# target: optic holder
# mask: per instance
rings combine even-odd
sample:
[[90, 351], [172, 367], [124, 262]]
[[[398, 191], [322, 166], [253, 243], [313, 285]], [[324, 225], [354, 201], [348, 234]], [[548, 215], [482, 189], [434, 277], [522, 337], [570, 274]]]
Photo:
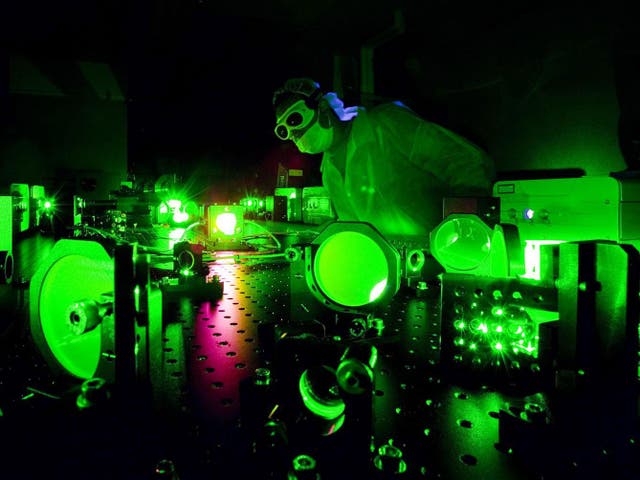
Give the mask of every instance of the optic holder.
[[[378, 306], [386, 304], [398, 291], [401, 279], [401, 258], [397, 250], [370, 224], [363, 222], [335, 222], [328, 225], [304, 250], [305, 276], [310, 292], [324, 305], [334, 310], [347, 313], [357, 313], [373, 310]], [[356, 294], [364, 289], [364, 296]], [[325, 274], [330, 270], [330, 278]], [[363, 271], [354, 271], [362, 267]], [[375, 268], [370, 265], [377, 264]]]

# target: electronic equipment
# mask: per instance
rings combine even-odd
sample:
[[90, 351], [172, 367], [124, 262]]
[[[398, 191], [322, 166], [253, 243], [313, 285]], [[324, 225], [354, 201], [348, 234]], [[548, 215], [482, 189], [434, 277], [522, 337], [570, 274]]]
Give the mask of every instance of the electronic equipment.
[[289, 201], [289, 197], [277, 195], [273, 197], [273, 209], [272, 220], [278, 222], [288, 222]]
[[10, 186], [10, 192], [14, 199], [14, 204], [15, 212], [14, 219], [17, 225], [16, 233], [20, 233], [27, 232], [31, 225], [31, 205], [29, 189], [29, 184], [13, 183]]
[[50, 212], [53, 207], [52, 202], [46, 198], [45, 190], [43, 186], [39, 185], [32, 185], [30, 188], [30, 201], [31, 203], [30, 208], [31, 216], [30, 223], [33, 227], [37, 228], [41, 227], [44, 222], [44, 217]]
[[13, 196], [0, 196], [0, 283], [11, 283], [13, 275], [13, 222], [14, 200]]
[[640, 178], [615, 178], [611, 176], [585, 176], [576, 178], [569, 178], [499, 181], [494, 184], [493, 193], [501, 202], [500, 223], [516, 225], [525, 253], [525, 273], [527, 278], [539, 278], [540, 245], [557, 244], [563, 242], [596, 240], [630, 244], [640, 249]]
[[290, 187], [283, 187], [274, 189], [274, 197], [287, 197], [286, 221], [291, 222], [302, 222], [302, 204], [303, 200], [302, 195], [302, 189]]
[[302, 221], [306, 224], [320, 225], [336, 218], [335, 212], [333, 210], [330, 198], [326, 189], [320, 186], [311, 186], [302, 189]]
[[245, 208], [245, 218], [250, 218], [255, 219], [262, 218], [266, 212], [265, 198], [251, 197], [246, 197], [241, 199], [239, 203]]

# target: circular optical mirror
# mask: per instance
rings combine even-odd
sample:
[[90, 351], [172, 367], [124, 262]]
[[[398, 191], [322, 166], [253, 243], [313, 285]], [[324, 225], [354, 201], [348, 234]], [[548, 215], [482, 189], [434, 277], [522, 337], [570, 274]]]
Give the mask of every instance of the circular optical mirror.
[[0, 284], [6, 283], [7, 284], [11, 283], [13, 274], [13, 258], [10, 252], [5, 251], [0, 253]]
[[491, 229], [474, 215], [452, 217], [446, 220], [437, 227], [432, 234], [431, 247], [434, 257], [446, 268], [461, 271], [473, 270], [481, 265], [489, 256], [491, 244]]
[[336, 419], [343, 415], [346, 407], [344, 401], [339, 394], [339, 389], [336, 380], [335, 371], [329, 367], [325, 366], [319, 366], [305, 370], [301, 375], [299, 381], [299, 392], [304, 405], [311, 412], [319, 417], [330, 420]]
[[196, 260], [194, 255], [191, 251], [187, 250], [183, 250], [176, 256], [176, 262], [180, 270], [184, 269], [188, 269], [188, 270], [192, 269], [195, 265]]
[[43, 281], [39, 301], [39, 314], [42, 331], [48, 347], [59, 364], [71, 374], [84, 379], [93, 377], [97, 368], [101, 351], [101, 326], [80, 335], [75, 335], [69, 327], [73, 320], [69, 318], [69, 307], [81, 299], [98, 299], [102, 293], [113, 291], [114, 274], [112, 262], [102, 261], [79, 255], [68, 255], [61, 258], [51, 265]]
[[384, 253], [375, 241], [362, 233], [350, 231], [343, 231], [335, 234], [326, 239], [319, 247], [314, 258], [314, 272], [316, 280], [318, 286], [329, 299], [341, 305], [349, 307], [359, 307], [373, 302], [381, 296], [387, 285], [389, 273], [389, 266]]

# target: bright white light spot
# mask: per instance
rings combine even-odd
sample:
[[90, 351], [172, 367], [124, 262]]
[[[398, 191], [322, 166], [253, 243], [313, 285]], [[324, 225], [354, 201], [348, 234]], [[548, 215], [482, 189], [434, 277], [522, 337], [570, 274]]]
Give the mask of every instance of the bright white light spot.
[[540, 280], [541, 257], [540, 252], [540, 246], [545, 245], [554, 245], [563, 243], [563, 241], [555, 240], [526, 240], [525, 243], [524, 253], [525, 267], [525, 274], [520, 276], [523, 278], [530, 278], [536, 280]]
[[387, 280], [386, 278], [376, 284], [372, 289], [370, 293], [369, 300], [369, 302], [372, 302], [376, 300], [382, 293], [386, 287], [387, 285]]
[[216, 221], [216, 226], [220, 231], [226, 235], [232, 235], [235, 231], [237, 220], [235, 214], [231, 213], [222, 213], [217, 216]]
[[183, 228], [177, 228], [173, 230], [169, 233], [169, 235], [170, 239], [175, 240], [179, 240], [182, 236], [184, 233], [185, 229]]
[[176, 210], [173, 215], [173, 220], [175, 223], [179, 223], [186, 222], [189, 218], [189, 214], [183, 211]]
[[177, 228], [173, 230], [169, 233], [170, 242], [169, 240], [169, 249], [173, 248], [173, 245], [179, 241], [182, 237], [186, 229], [182, 228]]
[[456, 233], [455, 233], [451, 235], [447, 240], [445, 247], [447, 247], [455, 243], [459, 240], [459, 235]]

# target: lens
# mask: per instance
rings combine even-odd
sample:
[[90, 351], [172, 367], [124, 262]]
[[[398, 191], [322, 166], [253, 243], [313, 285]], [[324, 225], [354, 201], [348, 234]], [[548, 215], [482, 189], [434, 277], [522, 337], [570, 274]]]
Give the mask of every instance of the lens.
[[286, 122], [288, 126], [292, 126], [293, 127], [301, 125], [301, 124], [303, 120], [303, 116], [298, 112], [292, 112], [287, 118]]
[[308, 410], [318, 416], [328, 420], [338, 419], [344, 412], [345, 408], [345, 403], [339, 394], [339, 388], [336, 381], [335, 371], [327, 366], [323, 365], [305, 370], [301, 375], [299, 381], [299, 390], [303, 403]]
[[474, 215], [460, 214], [446, 220], [432, 231], [431, 240], [432, 253], [437, 260], [449, 271], [453, 269], [461, 271], [468, 271], [477, 268], [483, 264], [489, 255], [491, 244], [491, 230], [481, 219]]
[[316, 253], [313, 266], [316, 279], [322, 292], [337, 303], [349, 307], [360, 307], [375, 301], [385, 291], [389, 274], [389, 264], [381, 247], [370, 237], [360, 232], [340, 231], [329, 237], [321, 244]]
[[289, 131], [285, 125], [277, 125], [275, 129], [275, 133], [277, 137], [283, 140], [287, 139], [289, 135]]

